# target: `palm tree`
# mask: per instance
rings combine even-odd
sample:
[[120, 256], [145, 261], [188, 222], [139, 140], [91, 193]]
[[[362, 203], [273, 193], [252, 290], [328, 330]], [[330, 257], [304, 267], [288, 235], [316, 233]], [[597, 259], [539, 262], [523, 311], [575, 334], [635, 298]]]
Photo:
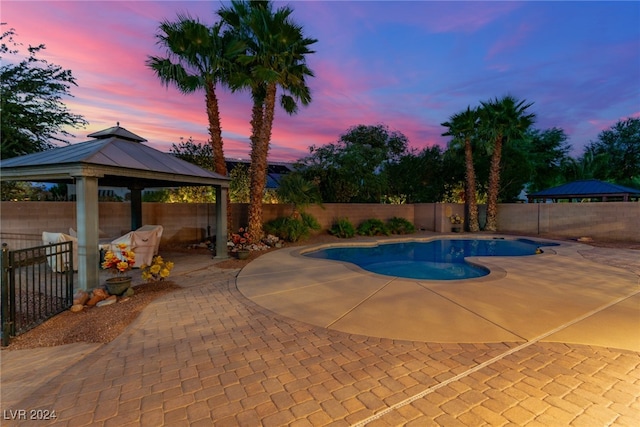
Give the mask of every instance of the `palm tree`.
[[440, 124], [450, 129], [441, 135], [446, 136], [453, 136], [452, 144], [463, 143], [465, 156], [465, 176], [466, 180], [465, 197], [465, 202], [468, 214], [468, 222], [469, 230], [473, 232], [479, 231], [478, 210], [476, 195], [476, 181], [472, 150], [471, 140], [476, 134], [478, 122], [478, 115], [476, 109], [472, 109], [468, 106], [466, 110], [450, 117], [449, 121]]
[[568, 182], [576, 180], [595, 179], [602, 179], [606, 177], [611, 163], [609, 156], [604, 153], [596, 154], [593, 149], [586, 148], [582, 156], [576, 159], [570, 157], [565, 160], [562, 165], [564, 174], [564, 182]]
[[318, 186], [313, 182], [306, 179], [299, 173], [293, 172], [284, 176], [280, 181], [277, 193], [282, 202], [289, 203], [293, 205], [291, 218], [295, 219], [299, 219], [301, 214], [305, 208], [313, 204], [321, 205], [321, 196]]
[[220, 31], [223, 24], [219, 23], [210, 28], [187, 15], [179, 14], [176, 22], [162, 21], [159, 27], [160, 33], [156, 35], [158, 44], [163, 46], [167, 52], [167, 57], [149, 56], [145, 64], [152, 69], [163, 84], [167, 86], [172, 83], [183, 93], [188, 94], [204, 88], [209, 127], [210, 141], [213, 153], [214, 171], [219, 174], [226, 176], [227, 172], [224, 156], [221, 123], [216, 87], [218, 83], [224, 83], [226, 79], [225, 70], [228, 70], [232, 59], [243, 51], [244, 46], [239, 41], [221, 36]]
[[486, 137], [489, 148], [492, 152], [490, 167], [487, 209], [487, 223], [485, 229], [491, 231], [497, 231], [497, 205], [500, 186], [500, 172], [502, 151], [503, 145], [514, 139], [521, 138], [533, 123], [535, 118], [535, 114], [529, 114], [525, 111], [534, 103], [528, 103], [524, 100], [518, 102], [514, 97], [507, 95], [500, 100], [496, 99], [481, 103], [479, 114], [480, 133]]
[[311, 100], [311, 95], [305, 79], [314, 75], [306, 64], [306, 55], [314, 52], [308, 47], [318, 40], [304, 37], [301, 27], [292, 22], [290, 16], [293, 10], [288, 5], [274, 10], [270, 1], [240, 1], [234, 0], [231, 7], [219, 9], [218, 14], [229, 27], [229, 32], [246, 44], [247, 48], [244, 56], [240, 57], [230, 79], [230, 84], [233, 90], [250, 89], [253, 101], [251, 124], [252, 128], [251, 143], [251, 190], [248, 227], [252, 238], [257, 239], [262, 238], [262, 199], [266, 183], [267, 161], [276, 103], [278, 86], [283, 90], [279, 103], [288, 114], [295, 114], [298, 109], [297, 101], [307, 106]]

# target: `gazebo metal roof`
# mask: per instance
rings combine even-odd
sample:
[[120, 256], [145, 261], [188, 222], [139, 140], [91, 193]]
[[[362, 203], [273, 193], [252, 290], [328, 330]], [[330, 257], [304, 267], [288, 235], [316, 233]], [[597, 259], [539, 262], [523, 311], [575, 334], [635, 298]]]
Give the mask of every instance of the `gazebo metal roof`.
[[118, 126], [88, 135], [97, 139], [0, 161], [0, 181], [60, 182], [75, 183], [77, 188], [77, 200], [78, 262], [79, 286], [84, 289], [98, 285], [98, 186], [125, 187], [131, 189], [131, 203], [132, 231], [142, 225], [142, 214], [141, 191], [148, 187], [212, 186], [216, 188], [216, 207], [217, 251], [218, 257], [226, 257], [227, 223], [227, 195], [230, 179], [192, 164], [143, 144], [146, 140]]
[[612, 198], [620, 199], [627, 201], [640, 198], [640, 190], [594, 179], [580, 180], [568, 183], [527, 195], [529, 202], [537, 200], [546, 200], [550, 199], [554, 201], [568, 199], [568, 200], [577, 199], [593, 198], [605, 201]]
[[174, 186], [216, 185], [228, 188], [230, 179], [192, 164], [167, 153], [163, 153], [140, 142], [147, 141], [121, 127], [117, 126], [106, 130], [89, 135], [98, 139], [0, 161], [2, 180], [16, 180], [40, 182], [71, 182], [77, 174], [91, 173], [98, 176], [100, 186], [128, 187], [134, 186], [144, 188]]

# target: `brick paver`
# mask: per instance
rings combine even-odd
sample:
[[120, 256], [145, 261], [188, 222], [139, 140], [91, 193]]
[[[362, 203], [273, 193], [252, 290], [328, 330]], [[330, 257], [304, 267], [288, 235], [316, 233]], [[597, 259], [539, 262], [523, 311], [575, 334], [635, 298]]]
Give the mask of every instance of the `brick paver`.
[[[186, 287], [151, 303], [127, 331], [57, 375], [32, 395], [9, 407], [2, 406], [5, 416], [1, 425], [42, 425], [97, 426], [124, 425], [317, 426], [326, 425], [339, 426], [360, 425], [366, 420], [370, 426], [425, 425], [635, 425], [640, 419], [640, 354], [628, 351], [558, 343], [534, 343], [470, 374], [465, 372], [523, 343], [443, 344], [398, 341], [343, 334], [275, 315], [244, 297], [236, 288], [234, 275], [209, 266], [175, 278]], [[7, 419], [7, 410], [55, 409], [57, 418], [54, 422]]]

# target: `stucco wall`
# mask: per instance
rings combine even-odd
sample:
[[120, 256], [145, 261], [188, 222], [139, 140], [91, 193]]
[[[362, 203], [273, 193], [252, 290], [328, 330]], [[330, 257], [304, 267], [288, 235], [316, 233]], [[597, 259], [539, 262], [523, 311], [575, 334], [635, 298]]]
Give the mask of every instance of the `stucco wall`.
[[506, 204], [500, 205], [498, 213], [498, 227], [500, 231], [511, 232], [523, 232], [537, 234], [549, 234], [572, 238], [585, 236], [609, 240], [634, 241], [640, 241], [640, 203], [630, 202], [608, 202], [606, 203], [564, 203], [542, 204]]
[[[612, 202], [608, 203], [516, 204], [503, 204], [499, 206], [498, 217], [499, 231], [515, 233], [550, 234], [573, 238], [587, 236], [598, 239], [640, 242], [640, 203]], [[69, 233], [69, 227], [76, 228], [76, 217], [75, 204], [71, 202], [0, 202], [0, 238], [14, 249], [40, 244], [42, 231]], [[414, 223], [420, 229], [447, 233], [452, 229], [448, 217], [452, 214], [464, 215], [464, 205], [455, 204], [382, 205], [376, 204], [326, 204], [321, 207], [313, 205], [306, 210], [320, 222], [323, 229], [328, 229], [337, 218], [347, 218], [356, 226], [364, 220], [372, 218], [386, 220], [395, 216], [404, 218]], [[181, 244], [201, 241], [210, 235], [215, 235], [215, 204], [180, 204], [142, 203], [143, 224], [161, 224], [164, 229], [161, 245]], [[117, 237], [130, 231], [130, 204], [118, 202], [100, 202], [99, 207], [99, 226], [102, 231], [102, 237]], [[232, 204], [232, 230], [246, 224], [248, 208], [246, 204]], [[291, 207], [287, 205], [264, 205], [264, 220], [268, 221], [291, 213]]]

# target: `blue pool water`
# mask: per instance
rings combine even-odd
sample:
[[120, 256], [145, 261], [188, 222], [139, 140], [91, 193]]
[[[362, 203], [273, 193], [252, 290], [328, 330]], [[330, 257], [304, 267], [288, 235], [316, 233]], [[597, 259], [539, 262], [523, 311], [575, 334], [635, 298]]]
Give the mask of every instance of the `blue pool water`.
[[373, 247], [339, 247], [325, 249], [305, 254], [310, 257], [350, 262], [366, 270], [379, 274], [417, 279], [452, 280], [472, 278], [484, 276], [489, 274], [489, 269], [467, 263], [464, 257], [475, 256], [520, 256], [533, 255], [540, 246], [548, 246], [556, 244], [541, 243], [526, 239], [509, 240], [505, 239], [443, 239], [426, 242], [410, 242], [383, 244]]

